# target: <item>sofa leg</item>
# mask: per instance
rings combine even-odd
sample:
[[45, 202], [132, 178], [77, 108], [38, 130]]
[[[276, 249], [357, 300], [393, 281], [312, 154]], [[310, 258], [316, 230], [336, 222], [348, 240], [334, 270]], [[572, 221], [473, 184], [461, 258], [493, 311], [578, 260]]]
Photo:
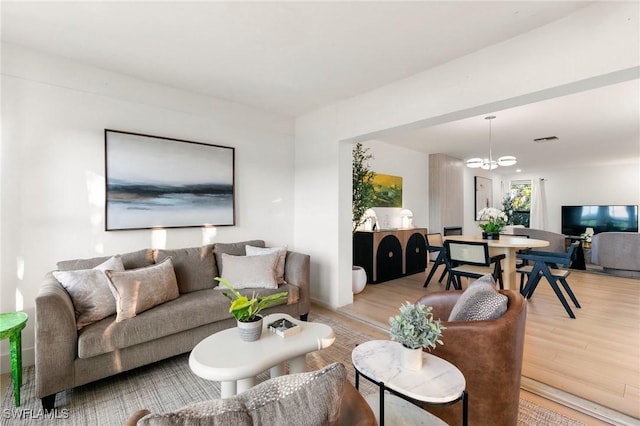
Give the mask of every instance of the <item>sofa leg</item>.
[[307, 313], [300, 315], [300, 320], [302, 321], [306, 321], [304, 322], [308, 321], [308, 313]]
[[54, 392], [54, 394], [46, 396], [42, 398], [41, 397], [42, 405], [43, 409], [45, 413], [49, 413], [50, 411], [54, 409], [55, 401], [56, 394]]

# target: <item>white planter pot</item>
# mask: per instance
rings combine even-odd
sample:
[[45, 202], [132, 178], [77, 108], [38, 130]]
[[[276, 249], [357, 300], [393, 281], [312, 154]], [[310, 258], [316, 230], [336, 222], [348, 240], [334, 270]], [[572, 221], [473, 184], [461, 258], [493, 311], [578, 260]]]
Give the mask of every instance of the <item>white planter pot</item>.
[[244, 341], [249, 342], [255, 341], [260, 339], [262, 333], [263, 319], [261, 315], [259, 320], [251, 322], [245, 322], [237, 321], [237, 326], [240, 339]]
[[352, 290], [354, 294], [359, 293], [363, 291], [366, 285], [367, 281], [367, 277], [366, 272], [362, 267], [356, 266], [352, 266]]
[[401, 364], [403, 368], [414, 371], [418, 371], [422, 369], [423, 359], [423, 352], [422, 348], [415, 349], [411, 349], [403, 347], [401, 358]]

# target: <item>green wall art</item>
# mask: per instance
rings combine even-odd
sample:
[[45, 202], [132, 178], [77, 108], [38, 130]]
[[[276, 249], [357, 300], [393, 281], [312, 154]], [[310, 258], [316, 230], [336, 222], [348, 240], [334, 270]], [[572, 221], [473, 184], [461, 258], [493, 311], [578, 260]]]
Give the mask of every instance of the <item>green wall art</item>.
[[374, 188], [374, 197], [372, 207], [393, 207], [402, 208], [402, 192], [403, 188], [402, 177], [376, 173], [373, 180]]

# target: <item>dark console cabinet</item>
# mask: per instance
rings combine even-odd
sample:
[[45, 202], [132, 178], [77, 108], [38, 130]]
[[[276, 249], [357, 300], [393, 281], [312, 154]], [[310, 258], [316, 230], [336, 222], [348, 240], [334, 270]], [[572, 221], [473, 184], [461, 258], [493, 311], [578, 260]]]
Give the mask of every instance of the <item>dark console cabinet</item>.
[[427, 262], [427, 253], [425, 235], [428, 229], [422, 228], [373, 231], [359, 231], [354, 234], [353, 247], [353, 264], [364, 268], [367, 274], [367, 282], [373, 284], [391, 280], [407, 275], [424, 272]]

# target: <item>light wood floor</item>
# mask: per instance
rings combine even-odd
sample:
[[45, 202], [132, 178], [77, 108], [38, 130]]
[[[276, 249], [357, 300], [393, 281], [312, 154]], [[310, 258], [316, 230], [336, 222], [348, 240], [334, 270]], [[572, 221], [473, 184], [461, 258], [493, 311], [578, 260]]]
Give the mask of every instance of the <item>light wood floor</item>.
[[[596, 418], [603, 419], [612, 424], [640, 424], [640, 280], [577, 271], [573, 271], [568, 280], [582, 307], [574, 310], [577, 318], [571, 320], [545, 280], [541, 282], [533, 297], [529, 300], [523, 365], [523, 388], [537, 394], [590, 414], [588, 424], [599, 424]], [[445, 290], [437, 281], [438, 273], [432, 280], [427, 289], [423, 288], [426, 272], [379, 284], [366, 286], [363, 292], [354, 296], [354, 304], [341, 308], [339, 312], [388, 330], [388, 318], [396, 314], [400, 304], [406, 300], [413, 302], [426, 292]]]

